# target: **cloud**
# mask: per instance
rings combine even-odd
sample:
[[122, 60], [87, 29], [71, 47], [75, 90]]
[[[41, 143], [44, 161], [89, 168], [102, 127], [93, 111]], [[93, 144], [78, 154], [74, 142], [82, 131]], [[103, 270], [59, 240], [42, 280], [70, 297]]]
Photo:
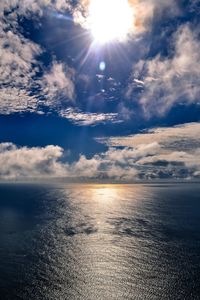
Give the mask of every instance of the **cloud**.
[[100, 161], [98, 156], [94, 156], [92, 159], [88, 159], [83, 155], [81, 155], [78, 161], [72, 164], [71, 168], [70, 166], [71, 176], [74, 177], [78, 177], [93, 178], [97, 178], [99, 175], [99, 170], [101, 162]]
[[5, 114], [21, 111], [31, 111], [36, 109], [37, 105], [36, 99], [31, 96], [31, 90], [35, 84], [33, 79], [36, 74], [38, 70], [36, 66], [37, 62], [36, 57], [42, 53], [41, 47], [27, 39], [18, 32], [15, 27], [11, 30], [9, 21], [7, 24], [6, 21], [0, 17], [0, 88], [0, 113]]
[[[76, 20], [77, 12], [85, 21], [85, 15], [89, 1], [78, 1], [76, 6], [72, 1], [59, 0], [55, 1], [45, 0], [14, 0], [16, 1], [9, 0], [0, 2], [0, 106], [0, 114], [7, 114], [23, 112], [33, 112], [40, 113], [43, 111], [54, 111], [60, 115], [67, 117], [74, 123], [89, 125], [109, 121], [118, 122], [117, 118], [115, 114], [85, 114], [78, 110], [66, 109], [71, 103], [75, 104], [76, 96], [76, 91], [75, 89], [77, 77], [76, 71], [63, 63], [54, 59], [50, 68], [45, 70], [44, 66], [40, 60], [41, 56], [46, 50], [36, 43], [24, 36], [18, 21], [24, 17], [34, 20], [51, 11], [56, 12], [71, 12]], [[132, 0], [130, 3], [137, 17], [135, 26], [142, 31], [149, 19], [153, 18], [155, 10], [163, 11], [164, 10], [176, 11], [174, 1], [169, 1], [165, 4], [161, 1]], [[108, 90], [102, 88], [99, 94], [90, 95], [89, 102], [94, 98], [102, 97], [113, 101], [121, 90], [121, 86], [117, 87], [117, 83], [110, 81], [110, 86]], [[133, 112], [128, 110], [125, 105], [121, 104], [119, 108], [120, 119], [130, 120]], [[147, 85], [150, 77], [145, 80], [134, 78], [135, 84], [150, 91]], [[148, 93], [143, 93], [144, 98], [140, 100], [145, 111], [149, 110], [147, 98]]]
[[80, 110], [72, 108], [69, 108], [65, 110], [61, 110], [60, 115], [61, 117], [66, 118], [76, 125], [82, 126], [95, 125], [101, 123], [107, 123], [111, 122], [114, 123], [118, 123], [122, 121], [120, 119], [119, 121], [118, 114], [116, 113], [89, 113], [81, 112]]
[[[179, 27], [178, 31], [174, 34], [172, 46], [174, 45], [174, 49], [169, 57], [163, 57], [159, 55], [152, 59], [151, 58], [144, 61], [140, 61], [137, 65], [133, 67], [133, 78], [137, 75], [142, 85], [139, 101], [143, 108], [145, 113], [148, 117], [154, 115], [158, 114], [162, 116], [174, 106], [178, 104], [200, 104], [199, 96], [200, 92], [200, 71], [199, 67], [200, 63], [200, 54], [199, 50], [200, 46], [200, 42], [198, 36], [199, 32], [191, 29], [188, 24]], [[137, 77], [129, 87], [128, 94], [131, 95], [135, 88], [135, 82], [139, 83]]]
[[[74, 20], [82, 24], [86, 21], [89, 1], [77, 1], [77, 5], [72, 1], [58, 0], [54, 1], [46, 0], [14, 0], [16, 1], [9, 0], [0, 2], [0, 83], [0, 114], [6, 114], [29, 111], [34, 112], [41, 111], [43, 105], [58, 112], [63, 104], [65, 108], [67, 102], [75, 102], [76, 95], [75, 90], [75, 70], [60, 62], [53, 61], [51, 69], [43, 72], [44, 68], [38, 59], [45, 50], [40, 46], [23, 35], [19, 25], [18, 20], [25, 18], [35, 19], [50, 11], [61, 12], [71, 12], [74, 16]], [[175, 64], [181, 64], [177, 59], [173, 59], [163, 62], [159, 56], [154, 60], [149, 60], [146, 65], [147, 73], [144, 79], [134, 78], [134, 84], [145, 90], [140, 101], [146, 112], [153, 111], [154, 106], [159, 109], [160, 114], [173, 104], [173, 95], [166, 100], [164, 106], [154, 104], [162, 88], [169, 91], [169, 87], [175, 81], [171, 71], [169, 72], [172, 79], [167, 81], [163, 73], [168, 71], [166, 64], [170, 63], [173, 70]], [[154, 18], [156, 12], [162, 13], [164, 11], [173, 14], [179, 12], [175, 1], [164, 1], [130, 0], [130, 6], [132, 7], [135, 20], [133, 25], [138, 32], [149, 30]], [[188, 32], [181, 28], [178, 34], [187, 36], [177, 41], [177, 52], [181, 61], [184, 55], [178, 53], [187, 40], [189, 44]], [[188, 99], [193, 102], [198, 92], [198, 88], [193, 86], [194, 82], [192, 82], [187, 90], [189, 95]], [[128, 117], [128, 111], [124, 105], [121, 117], [131, 119], [131, 113]], [[199, 44], [195, 44], [196, 37], [189, 39], [194, 41], [191, 48], [198, 49]], [[193, 67], [199, 60], [198, 53], [194, 59]], [[111, 86], [109, 92], [114, 92], [117, 87]], [[159, 85], [162, 76], [165, 84]], [[110, 97], [103, 88], [104, 96]], [[153, 99], [151, 108], [149, 97]], [[174, 94], [179, 92], [177, 85]], [[159, 97], [159, 103], [162, 103], [162, 97]], [[199, 86], [197, 78], [195, 86]], [[186, 76], [184, 81], [188, 83]], [[192, 73], [194, 78], [196, 74]]]
[[[0, 43], [0, 114], [7, 114], [23, 112], [32, 112], [41, 113], [43, 110], [52, 109], [62, 117], [67, 118], [75, 124], [80, 125], [92, 125], [100, 123], [115, 122], [119, 122], [116, 114], [110, 114], [84, 113], [77, 109], [69, 108], [69, 104], [74, 106], [76, 97], [75, 86], [75, 79], [76, 75], [74, 69], [70, 68], [64, 63], [54, 60], [49, 69], [45, 69], [37, 59], [45, 50], [35, 43], [24, 37], [18, 30], [17, 15], [23, 15], [28, 16], [29, 10], [35, 2], [29, 7], [27, 1], [17, 2], [11, 2], [7, 1], [4, 6], [1, 4], [5, 12], [11, 10], [6, 20], [2, 15], [0, 19], [1, 26], [0, 31], [1, 38]], [[41, 15], [40, 11], [47, 3], [43, 1], [35, 3], [33, 13]], [[64, 1], [57, 1], [54, 6], [58, 9]], [[16, 8], [14, 13], [12, 9]]]
[[63, 149], [57, 146], [36, 147], [31, 148], [25, 147], [18, 147], [12, 143], [0, 143], [0, 179], [5, 180], [36, 178], [46, 178], [46, 179], [63, 177], [76, 179], [81, 178], [89, 179], [94, 178], [98, 179], [102, 178], [109, 178], [126, 179], [128, 176], [137, 174], [133, 168], [122, 167], [125, 161], [121, 163], [121, 167], [112, 156], [112, 149], [107, 153], [96, 155], [92, 159], [87, 159], [85, 156], [81, 155], [78, 161], [70, 164], [61, 162], [61, 160], [63, 153]]
[[184, 151], [192, 151], [196, 148], [200, 147], [200, 123], [196, 122], [192, 123], [188, 123], [172, 127], [162, 127], [150, 129], [145, 132], [138, 134], [128, 136], [104, 138], [98, 138], [97, 141], [104, 143], [109, 147], [128, 147], [133, 148], [139, 145], [144, 144], [150, 144], [154, 141], [161, 145], [161, 147], [165, 148], [168, 150], [178, 150], [180, 149]]
[[19, 112], [40, 112], [42, 106], [47, 106], [53, 108], [57, 111], [62, 102], [75, 101], [74, 70], [62, 63], [53, 60], [53, 62], [50, 70], [43, 71], [44, 67], [39, 60], [40, 55], [45, 51], [41, 46], [25, 37], [20, 30], [18, 20], [22, 17], [33, 18], [37, 16], [41, 16], [44, 12], [46, 8], [59, 11], [70, 7], [67, 1], [54, 1], [54, 2], [42, 0], [38, 1], [17, 0], [13, 1], [8, 0], [0, 2], [0, 114], [9, 114]]
[[[75, 86], [76, 74], [75, 70], [69, 67], [65, 63], [54, 60], [49, 68], [45, 68], [39, 60], [41, 54], [45, 53], [45, 50], [39, 45], [25, 37], [19, 30], [18, 17], [23, 16], [30, 18], [39, 17], [44, 13], [46, 8], [58, 11], [71, 8], [69, 1], [56, 1], [52, 2], [48, 1], [9, 1], [9, 0], [0, 4], [1, 7], [0, 22], [0, 114], [8, 115], [14, 113], [27, 112], [44, 113], [44, 111], [53, 111], [62, 117], [67, 118], [76, 125], [92, 125], [100, 123], [115, 122], [119, 122], [117, 114], [91, 113], [84, 113], [78, 109], [69, 108], [69, 105], [75, 106], [76, 96]], [[7, 12], [5, 17], [4, 12]]]
[[50, 9], [61, 12], [62, 12], [73, 9], [71, 4], [70, 1], [66, 0], [53, 0], [55, 1], [49, 0], [5, 0], [7, 1], [2, 1], [0, 4], [0, 9], [2, 16], [5, 10], [5, 12], [10, 12], [14, 11], [15, 14], [28, 17], [31, 17], [36, 14], [40, 16], [42, 16], [46, 11], [46, 9]]
[[126, 181], [162, 179], [194, 179], [200, 177], [200, 123], [193, 123], [176, 127], [166, 128], [158, 128], [144, 133], [126, 137], [119, 137], [96, 139], [98, 141], [107, 145], [108, 147], [107, 151], [95, 155], [89, 159], [83, 155], [76, 161], [71, 163], [63, 161], [63, 149], [57, 146], [35, 147], [31, 148], [25, 147], [18, 147], [11, 143], [0, 143], [0, 179], [6, 179], [39, 178], [46, 178], [63, 177], [78, 180], [97, 179]]
[[[44, 93], [48, 95], [46, 104], [50, 106], [57, 106], [63, 99], [66, 103], [67, 102], [69, 101], [74, 102], [75, 98], [75, 94], [74, 77], [75, 74], [74, 70], [66, 66], [62, 63], [58, 63], [54, 61], [51, 68], [49, 72], [46, 72], [43, 76], [42, 84], [44, 85], [43, 89]], [[58, 100], [59, 98], [59, 102], [58, 104]]]
[[127, 166], [133, 166], [138, 172], [138, 177], [147, 179], [152, 178], [194, 178], [198, 176], [200, 168], [200, 123], [191, 123], [168, 128], [158, 128], [150, 130], [145, 133], [124, 137], [102, 138], [98, 138], [97, 141], [106, 144], [110, 149], [117, 149], [111, 153], [115, 155], [116, 160], [123, 161], [122, 156], [127, 158], [126, 163]]
[[42, 148], [38, 147], [29, 148], [25, 147], [18, 147], [11, 143], [0, 143], [0, 179], [9, 179], [32, 178], [41, 178], [45, 177], [47, 178], [54, 177], [67, 176], [67, 168], [57, 160], [62, 157], [63, 150], [59, 147], [50, 145], [46, 147]]

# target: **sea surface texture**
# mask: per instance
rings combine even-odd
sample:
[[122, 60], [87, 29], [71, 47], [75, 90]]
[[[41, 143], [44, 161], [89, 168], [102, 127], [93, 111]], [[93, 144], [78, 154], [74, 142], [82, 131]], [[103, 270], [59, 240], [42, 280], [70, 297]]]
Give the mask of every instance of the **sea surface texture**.
[[0, 299], [5, 300], [65, 300], [95, 300], [158, 299], [187, 300], [200, 299], [200, 188], [199, 184], [137, 185], [103, 185], [31, 184], [0, 184]]

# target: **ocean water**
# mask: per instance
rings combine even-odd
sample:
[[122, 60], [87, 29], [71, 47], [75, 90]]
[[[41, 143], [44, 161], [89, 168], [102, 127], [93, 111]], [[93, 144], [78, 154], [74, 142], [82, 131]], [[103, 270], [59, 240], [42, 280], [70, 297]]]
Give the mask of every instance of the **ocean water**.
[[92, 300], [159, 299], [200, 299], [200, 188], [199, 184], [137, 185], [104, 185], [26, 184], [0, 184], [0, 299], [5, 300], [19, 299], [28, 300]]

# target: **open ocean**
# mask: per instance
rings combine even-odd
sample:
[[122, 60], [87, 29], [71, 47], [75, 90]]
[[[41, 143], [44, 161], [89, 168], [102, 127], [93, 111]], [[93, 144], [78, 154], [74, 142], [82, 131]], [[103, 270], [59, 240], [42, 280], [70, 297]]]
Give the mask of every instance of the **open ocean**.
[[200, 184], [187, 184], [129, 185], [119, 185], [37, 184], [0, 184], [0, 299], [5, 300], [65, 300], [93, 300], [160, 299], [187, 300], [200, 299]]

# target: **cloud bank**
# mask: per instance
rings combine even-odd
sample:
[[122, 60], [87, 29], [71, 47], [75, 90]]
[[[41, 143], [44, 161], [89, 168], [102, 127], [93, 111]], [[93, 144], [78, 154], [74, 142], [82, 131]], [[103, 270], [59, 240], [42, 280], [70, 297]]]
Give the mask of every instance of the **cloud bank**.
[[131, 153], [131, 159], [127, 161], [129, 166], [132, 165], [138, 170], [137, 174], [138, 178], [147, 179], [164, 178], [179, 179], [183, 178], [188, 179], [199, 177], [200, 165], [200, 123], [190, 123], [182, 125], [168, 128], [157, 128], [150, 130], [145, 133], [124, 137], [102, 138], [98, 139], [98, 141], [106, 144], [109, 148], [114, 149], [119, 153]]
[[107, 179], [127, 181], [142, 180], [165, 179], [196, 179], [200, 177], [200, 123], [194, 123], [192, 124], [186, 124], [182, 126], [169, 128], [158, 128], [145, 133], [127, 137], [98, 139], [98, 141], [108, 145], [108, 150], [99, 154], [94, 155], [91, 159], [87, 159], [84, 155], [80, 156], [79, 160], [71, 163], [63, 162], [63, 148], [51, 145], [44, 147], [35, 147], [31, 148], [25, 147], [18, 147], [11, 143], [0, 143], [0, 179], [42, 178], [51, 178], [60, 177], [80, 179], [97, 179], [95, 180]]

